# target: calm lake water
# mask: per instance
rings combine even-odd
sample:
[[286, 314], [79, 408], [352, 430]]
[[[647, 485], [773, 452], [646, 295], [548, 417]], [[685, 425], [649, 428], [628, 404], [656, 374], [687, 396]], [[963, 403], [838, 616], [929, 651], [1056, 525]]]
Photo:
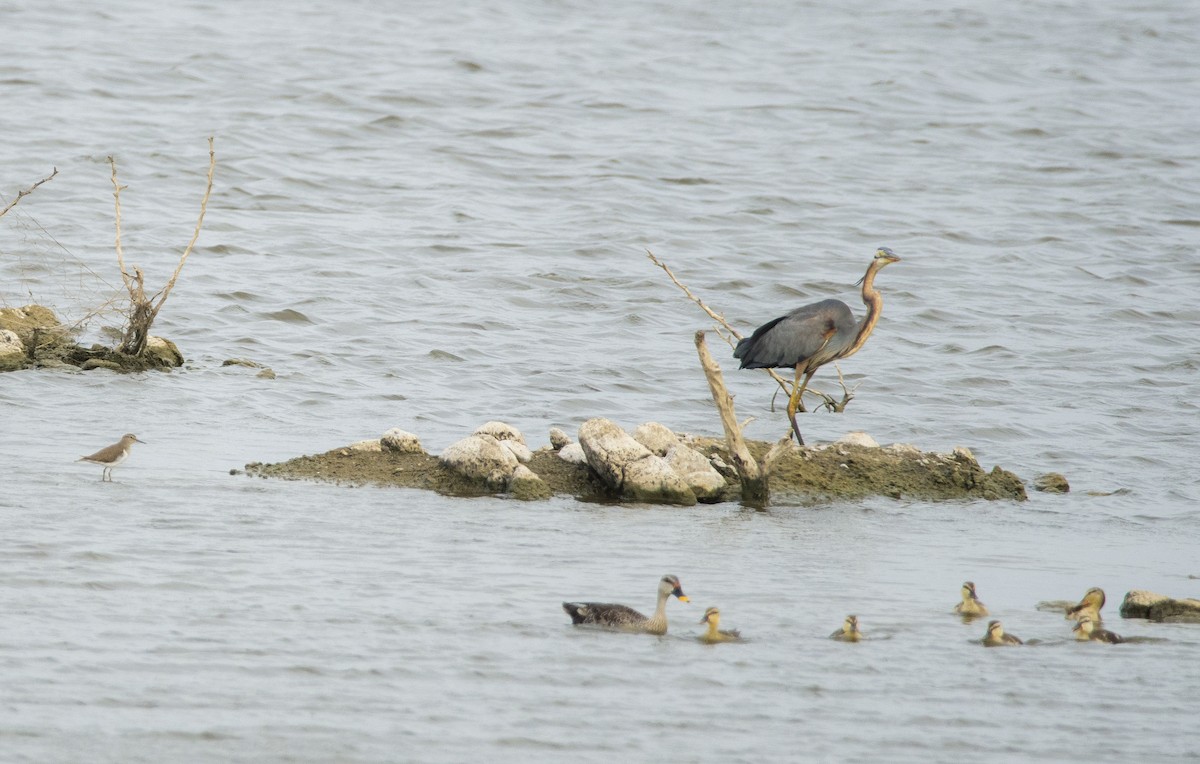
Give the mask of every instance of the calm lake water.
[[[0, 221], [0, 305], [49, 304], [92, 337], [120, 323], [108, 154], [119, 162], [125, 257], [161, 286], [191, 234], [202, 195], [209, 134], [216, 136], [217, 178], [201, 238], [155, 327], [188, 357], [184, 370], [138, 376], [34, 370], [0, 376], [0, 760], [6, 762], [829, 761], [1195, 761], [1200, 627], [1120, 620], [1115, 609], [1129, 588], [1200, 597], [1198, 485], [1200, 226], [1200, 6], [1188, 1], [984, 3], [952, 8], [905, 2], [595, 3], [112, 3], [0, 2], [0, 187], [6, 200], [57, 166], [59, 173]], [[648, 248], [743, 332], [802, 303], [837, 295], [861, 311], [853, 285], [880, 244], [904, 258], [877, 279], [887, 304], [875, 335], [842, 369], [859, 394], [844, 415], [806, 414], [801, 424], [812, 443], [854, 430], [936, 451], [966, 444], [986, 467], [1066, 474], [1073, 492], [1018, 504], [870, 501], [812, 506], [666, 508], [439, 497], [430, 493], [265, 481], [228, 474], [248, 461], [277, 461], [405, 427], [436, 452], [490, 418], [515, 423], [537, 447], [552, 425], [572, 431], [592, 415], [710, 435], [721, 432], [690, 339], [711, 323], [646, 260]], [[668, 637], [625, 636], [571, 628], [560, 601], [599, 598], [649, 610], [661, 574], [678, 574], [692, 604], [670, 603]], [[1108, 591], [1107, 626], [1138, 642], [1117, 646], [1075, 644], [1062, 617], [1035, 608], [1039, 600], [1076, 599], [1091, 585]], [[751, 436], [771, 440], [787, 431], [769, 380], [721, 356]], [[949, 613], [966, 578], [1009, 630], [1040, 645], [985, 651], [982, 624], [963, 625]], [[145, 440], [110, 485], [77, 459], [130, 430]], [[750, 641], [706, 648], [693, 640], [707, 605]], [[852, 646], [825, 639], [852, 612], [869, 638]], [[220, 362], [237, 356], [273, 367], [274, 381]], [[832, 368], [813, 385], [836, 391]]]

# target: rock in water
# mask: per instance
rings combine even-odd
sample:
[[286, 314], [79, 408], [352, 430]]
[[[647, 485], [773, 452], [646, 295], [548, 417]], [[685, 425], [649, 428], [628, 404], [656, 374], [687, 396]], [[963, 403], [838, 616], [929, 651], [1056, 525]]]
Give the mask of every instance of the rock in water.
[[514, 441], [522, 445], [527, 445], [523, 434], [516, 428], [506, 423], [498, 421], [489, 421], [479, 427], [475, 430], [474, 434], [479, 435], [489, 435], [500, 441]]
[[556, 426], [549, 429], [549, 438], [551, 446], [555, 451], [559, 451], [564, 447], [571, 444], [572, 440], [566, 432]]
[[696, 495], [662, 457], [656, 456], [612, 421], [604, 418], [593, 418], [580, 425], [579, 440], [589, 465], [601, 477], [614, 493], [639, 501], [676, 504], [688, 506], [696, 504]]
[[482, 484], [493, 490], [506, 490], [511, 477], [519, 464], [515, 455], [492, 435], [474, 434], [452, 444], [445, 449], [439, 458], [442, 464], [470, 481]]
[[704, 455], [684, 443], [676, 443], [666, 452], [665, 459], [672, 469], [688, 486], [700, 501], [721, 499], [727, 487], [727, 482], [722, 475]]
[[392, 428], [383, 434], [380, 440], [383, 450], [400, 453], [424, 453], [418, 437], [414, 434], [398, 428]]
[[1067, 493], [1071, 490], [1066, 477], [1058, 473], [1046, 473], [1035, 478], [1033, 482], [1034, 489], [1038, 491], [1050, 493]]
[[643, 445], [651, 452], [656, 455], [665, 457], [669, 449], [679, 442], [678, 437], [666, 426], [656, 422], [649, 422], [638, 426], [633, 434], [633, 439]]
[[529, 468], [522, 464], [517, 467], [510, 478], [509, 490], [514, 498], [522, 500], [538, 500], [547, 499], [552, 496], [552, 491], [548, 484]]
[[1143, 618], [1156, 621], [1200, 623], [1200, 599], [1176, 599], [1144, 590], [1131, 590], [1125, 596], [1119, 610], [1121, 616], [1125, 618]]
[[579, 443], [570, 443], [558, 450], [558, 457], [569, 463], [578, 464], [587, 464], [587, 459], [582, 447]]

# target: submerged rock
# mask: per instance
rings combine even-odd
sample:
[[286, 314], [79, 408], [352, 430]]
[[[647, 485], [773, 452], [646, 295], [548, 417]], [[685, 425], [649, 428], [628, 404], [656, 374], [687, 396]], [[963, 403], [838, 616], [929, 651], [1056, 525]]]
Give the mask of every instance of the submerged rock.
[[655, 455], [612, 421], [604, 418], [592, 418], [580, 426], [579, 439], [589, 466], [599, 475], [615, 494], [633, 500], [689, 506], [696, 504], [696, 496], [688, 486], [671, 468], [664, 458]]
[[441, 463], [469, 481], [478, 483], [495, 490], [505, 490], [511, 477], [519, 464], [517, 457], [496, 438], [488, 434], [473, 434], [448, 446], [440, 456]]
[[1184, 599], [1174, 599], [1167, 596], [1143, 590], [1131, 590], [1126, 594], [1118, 612], [1125, 618], [1142, 618], [1154, 621], [1200, 623], [1200, 600], [1190, 598]]
[[1054, 493], [1068, 493], [1070, 489], [1069, 483], [1065, 477], [1059, 473], [1047, 473], [1038, 476], [1034, 479], [1033, 484], [1034, 489], [1041, 492]]

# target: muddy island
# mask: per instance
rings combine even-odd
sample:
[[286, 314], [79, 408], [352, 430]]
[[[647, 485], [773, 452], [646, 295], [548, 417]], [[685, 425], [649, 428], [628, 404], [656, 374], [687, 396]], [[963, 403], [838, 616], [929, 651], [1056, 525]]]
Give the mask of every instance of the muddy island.
[[[655, 422], [640, 426], [631, 435], [607, 419], [591, 419], [581, 426], [577, 443], [556, 427], [550, 434], [550, 444], [531, 450], [518, 430], [497, 421], [487, 423], [437, 456], [427, 453], [413, 434], [393, 429], [380, 438], [274, 464], [252, 463], [232, 473], [259, 477], [426, 489], [453, 496], [506, 495], [529, 501], [567, 495], [583, 501], [664, 503], [683, 506], [739, 500], [743, 496], [727, 443], [716, 438], [678, 434]], [[940, 500], [1026, 500], [1025, 485], [1019, 477], [997, 466], [986, 472], [967, 448], [959, 448], [948, 454], [925, 452], [907, 443], [881, 447], [863, 433], [854, 433], [832, 444], [785, 448], [775, 456], [770, 478], [772, 497], [805, 504], [881, 495], [899, 499]], [[780, 445], [749, 440], [747, 447], [759, 460]]]
[[0, 372], [32, 368], [54, 368], [75, 367], [86, 371], [99, 368], [122, 372], [135, 372], [153, 369], [167, 369], [182, 366], [184, 358], [174, 343], [161, 337], [147, 336], [142, 353], [129, 355], [118, 348], [95, 344], [86, 347], [74, 341], [74, 330], [60, 321], [52, 309], [41, 305], [32, 304], [21, 307], [0, 307]]

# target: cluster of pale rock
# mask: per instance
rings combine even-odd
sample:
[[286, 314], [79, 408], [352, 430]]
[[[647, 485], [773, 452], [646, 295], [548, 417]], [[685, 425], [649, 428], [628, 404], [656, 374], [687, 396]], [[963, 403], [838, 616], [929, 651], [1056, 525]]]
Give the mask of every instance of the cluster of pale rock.
[[[550, 449], [566, 462], [588, 465], [616, 495], [637, 501], [691, 505], [700, 501], [720, 499], [727, 485], [726, 479], [717, 467], [730, 471], [717, 457], [716, 463], [685, 443], [666, 426], [656, 423], [642, 424], [631, 435], [609, 419], [593, 418], [580, 425], [578, 443], [558, 427], [550, 430]], [[439, 457], [442, 464], [466, 479], [497, 491], [508, 491], [518, 496], [536, 498], [550, 496], [550, 489], [528, 466], [534, 455], [518, 428], [494, 420], [481, 426], [472, 434], [448, 446]], [[423, 452], [416, 435], [394, 428], [383, 435], [379, 442], [381, 449], [399, 452]]]

